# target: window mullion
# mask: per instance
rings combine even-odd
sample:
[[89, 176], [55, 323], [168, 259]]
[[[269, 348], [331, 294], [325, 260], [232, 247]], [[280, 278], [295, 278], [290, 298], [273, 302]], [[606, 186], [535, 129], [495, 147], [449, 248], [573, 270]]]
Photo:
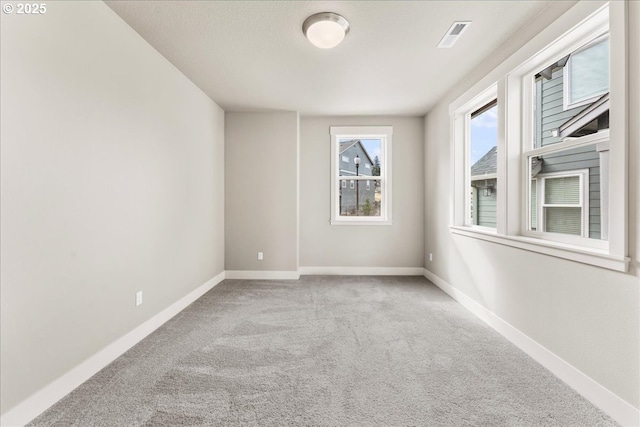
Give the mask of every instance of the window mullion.
[[507, 144], [507, 122], [506, 113], [507, 91], [507, 80], [504, 78], [498, 81], [496, 85], [497, 113], [497, 157], [496, 210], [496, 233], [504, 235], [508, 234], [508, 216], [510, 207], [508, 205], [509, 200], [508, 196], [510, 183], [508, 179], [507, 156], [508, 151]]

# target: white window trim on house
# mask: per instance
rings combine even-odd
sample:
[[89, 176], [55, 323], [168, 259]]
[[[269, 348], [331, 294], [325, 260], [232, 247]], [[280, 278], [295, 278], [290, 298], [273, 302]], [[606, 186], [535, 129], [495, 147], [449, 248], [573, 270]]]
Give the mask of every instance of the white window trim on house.
[[[581, 180], [582, 198], [581, 205], [586, 206], [583, 212], [583, 230], [581, 236], [530, 230], [530, 220], [531, 208], [529, 203], [531, 198], [530, 192], [531, 186], [529, 185], [526, 190], [527, 204], [525, 211], [527, 225], [523, 229], [522, 234], [526, 236], [544, 239], [607, 251], [610, 243], [606, 240], [589, 238], [589, 214], [588, 210], [589, 198], [589, 175], [588, 170], [568, 170], [563, 172], [542, 174], [538, 174], [536, 178], [556, 177], [561, 176], [584, 175]], [[610, 137], [610, 130], [603, 130], [596, 133], [577, 138], [566, 137], [562, 142], [530, 150], [523, 150], [524, 168], [527, 177], [531, 177], [530, 164], [529, 158], [548, 154], [559, 153], [574, 148], [592, 146], [596, 149], [603, 144], [608, 144]], [[543, 213], [541, 209], [542, 198], [544, 187], [537, 187], [538, 194], [537, 201], [538, 226], [544, 223]], [[608, 175], [601, 180], [602, 188], [609, 190], [600, 192], [606, 196], [611, 189], [607, 185]], [[608, 214], [605, 218], [601, 218], [601, 230], [608, 230]], [[534, 143], [525, 139], [527, 146]], [[607, 166], [604, 173], [608, 173]], [[601, 175], [603, 173], [601, 164]]]
[[[537, 238], [536, 233], [550, 233], [546, 231], [546, 216], [544, 212], [544, 208], [549, 207], [577, 207], [581, 208], [581, 237], [588, 238], [589, 234], [589, 169], [577, 170], [542, 174], [538, 174], [535, 179], [537, 182], [536, 186], [538, 194], [536, 198], [537, 203], [536, 207], [537, 211], [538, 227], [542, 230], [538, 232], [529, 230], [527, 234]], [[545, 196], [546, 180], [557, 178], [575, 177], [576, 175], [579, 179], [579, 202], [575, 204], [559, 205], [561, 204], [550, 204], [545, 202]], [[565, 241], [568, 243], [573, 243], [576, 241], [568, 240], [576, 236], [562, 234], [554, 235], [558, 241]], [[530, 215], [530, 208], [526, 210]], [[530, 220], [526, 223], [530, 225]]]
[[[450, 229], [453, 234], [479, 239], [618, 271], [627, 272], [629, 263], [627, 235], [628, 209], [628, 178], [626, 157], [628, 152], [627, 95], [627, 37], [626, 2], [613, 2], [604, 6], [587, 2], [580, 2], [484, 77], [450, 105], [452, 142], [451, 147], [451, 206]], [[533, 150], [534, 121], [533, 116], [533, 74], [609, 31], [610, 49], [610, 139], [605, 155], [608, 159], [608, 184], [607, 205], [604, 210], [608, 216], [608, 241], [582, 238], [579, 243], [553, 240], [555, 233], [541, 233], [537, 235], [528, 232], [530, 177], [527, 161]], [[486, 230], [467, 224], [465, 217], [469, 202], [465, 176], [467, 163], [465, 142], [468, 137], [463, 116], [489, 100], [496, 91], [498, 100], [497, 228]], [[585, 144], [585, 140], [567, 138], [561, 144], [566, 148]], [[584, 245], [587, 240], [594, 241], [595, 245]]]
[[586, 50], [604, 40], [605, 39], [609, 39], [609, 34], [601, 34], [600, 36], [590, 41], [584, 46], [575, 51], [570, 55], [566, 65], [565, 66], [565, 72], [563, 72], [563, 109], [566, 110], [586, 105], [595, 101], [604, 94], [608, 92], [608, 89], [594, 95], [590, 97], [576, 100], [570, 99], [571, 95], [571, 87], [572, 79], [571, 68], [573, 61], [573, 55], [585, 50]]
[[[331, 215], [330, 224], [335, 225], [392, 225], [392, 140], [393, 130], [392, 126], [331, 126], [330, 130], [331, 140]], [[380, 155], [381, 173], [380, 177], [362, 176], [349, 178], [357, 180], [373, 180], [380, 181], [381, 199], [381, 216], [344, 216], [340, 215], [338, 183], [340, 179], [339, 172], [339, 139], [379, 139], [381, 143], [381, 151]]]

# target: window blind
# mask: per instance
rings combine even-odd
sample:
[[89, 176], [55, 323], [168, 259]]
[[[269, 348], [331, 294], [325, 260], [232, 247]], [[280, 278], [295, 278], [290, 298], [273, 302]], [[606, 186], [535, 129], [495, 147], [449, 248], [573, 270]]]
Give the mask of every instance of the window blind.
[[554, 232], [568, 234], [581, 235], [582, 207], [545, 207], [545, 227], [547, 232]]
[[545, 181], [545, 204], [571, 204], [580, 205], [580, 176], [568, 176], [570, 177], [547, 178]]

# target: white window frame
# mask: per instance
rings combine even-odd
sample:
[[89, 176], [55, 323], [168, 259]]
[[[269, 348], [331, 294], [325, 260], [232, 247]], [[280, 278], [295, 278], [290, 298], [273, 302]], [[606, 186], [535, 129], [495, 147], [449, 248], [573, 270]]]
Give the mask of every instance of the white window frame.
[[[628, 246], [628, 170], [627, 166], [628, 144], [627, 74], [628, 48], [627, 2], [611, 2], [603, 6], [594, 2], [580, 2], [542, 31], [451, 103], [450, 108], [452, 142], [451, 147], [451, 171], [450, 230], [453, 234], [474, 238], [618, 271], [627, 272], [629, 267]], [[530, 175], [528, 157], [534, 154], [534, 90], [533, 75], [608, 31], [610, 44], [610, 111], [608, 155], [608, 194], [600, 200], [607, 203], [603, 210], [608, 216], [608, 241], [578, 237], [579, 242], [567, 242], [552, 239], [556, 233], [543, 233], [536, 235], [528, 234]], [[470, 106], [482, 104], [481, 98], [491, 91], [497, 86], [498, 110], [497, 207], [497, 229], [493, 231], [482, 230], [465, 223], [467, 193], [465, 183], [465, 132], [464, 121], [460, 119]], [[554, 149], [585, 145], [586, 139], [566, 138], [563, 142], [556, 144]], [[598, 132], [593, 138], [604, 136], [604, 132]], [[595, 245], [583, 244], [590, 239]]]
[[[485, 90], [456, 108], [451, 115], [453, 140], [452, 149], [452, 157], [454, 164], [452, 168], [453, 175], [452, 180], [454, 187], [453, 191], [454, 197], [451, 222], [455, 225], [488, 233], [494, 234], [498, 232], [498, 228], [491, 228], [473, 224], [471, 216], [471, 163], [470, 158], [471, 130], [471, 114], [496, 99], [498, 94], [498, 84], [493, 84]], [[500, 131], [498, 131], [497, 168], [501, 167], [500, 155], [501, 151]], [[497, 179], [496, 190], [498, 197], [502, 192], [500, 179]], [[500, 127], [500, 103], [498, 103], [498, 118]], [[498, 178], [500, 172], [495, 175], [491, 174], [491, 178]]]
[[[589, 169], [582, 169], [576, 170], [542, 174], [538, 174], [534, 179], [537, 181], [536, 186], [538, 197], [536, 197], [537, 207], [536, 205], [538, 222], [537, 223], [539, 231], [528, 230], [530, 234], [539, 233], [550, 233], [546, 231], [546, 216], [544, 210], [545, 207], [577, 207], [581, 208], [581, 232], [580, 237], [589, 238]], [[545, 186], [548, 179], [572, 177], [579, 177], [579, 200], [577, 204], [569, 204], [565, 205], [555, 204], [549, 204], [544, 201], [545, 197]], [[569, 235], [553, 233], [559, 239], [575, 237], [574, 235]], [[527, 224], [531, 224], [529, 219]]]
[[350, 160], [348, 156], [342, 155], [341, 157], [341, 161], [345, 163], [349, 163], [349, 159]]
[[[392, 225], [392, 146], [393, 126], [331, 126], [330, 130], [331, 142], [331, 215], [330, 224], [335, 225]], [[370, 176], [350, 177], [350, 179], [363, 181], [370, 180], [380, 181], [381, 199], [381, 211], [380, 216], [344, 216], [340, 215], [338, 183], [339, 179], [339, 143], [340, 139], [379, 139], [381, 143], [380, 163], [381, 167], [381, 176], [374, 179]]]
[[569, 57], [563, 73], [563, 109], [566, 110], [586, 105], [595, 101], [604, 94], [608, 92], [608, 90], [599, 93], [588, 98], [575, 100], [570, 99], [571, 93], [571, 75], [570, 71], [573, 60], [573, 55], [588, 49], [594, 45], [606, 39], [609, 40], [609, 35], [608, 34], [602, 34], [598, 37], [590, 41], [584, 46], [574, 51]]

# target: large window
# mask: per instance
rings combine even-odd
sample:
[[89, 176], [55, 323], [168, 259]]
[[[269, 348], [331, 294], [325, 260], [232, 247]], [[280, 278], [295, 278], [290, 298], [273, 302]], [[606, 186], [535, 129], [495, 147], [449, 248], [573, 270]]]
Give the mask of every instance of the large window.
[[608, 171], [608, 156], [597, 148], [609, 142], [609, 38], [607, 29], [597, 27], [570, 45], [570, 52], [559, 51], [547, 61], [522, 76], [521, 85], [527, 92], [531, 87], [532, 99], [523, 96], [522, 114], [525, 123], [533, 123], [533, 132], [527, 132], [522, 139], [523, 158], [528, 167], [527, 174], [531, 182], [530, 191], [527, 197], [531, 218], [528, 222], [525, 235], [601, 249], [605, 249], [609, 226], [607, 216], [602, 214], [603, 200], [609, 196], [608, 179], [602, 179], [603, 171]]
[[[533, 39], [475, 86], [451, 104], [452, 134], [452, 203], [451, 231], [455, 233], [621, 271], [628, 269], [626, 233], [627, 174], [626, 69], [626, 23], [624, 2], [613, 2], [599, 8], [595, 4], [589, 17], [576, 7], [568, 12], [577, 25], [561, 32], [556, 29], [546, 29], [546, 34], [557, 30], [558, 38], [546, 46]], [[474, 121], [485, 122], [493, 108], [495, 112], [496, 139], [493, 156], [475, 160], [478, 143]], [[490, 222], [482, 215], [483, 195], [495, 195], [495, 217]], [[495, 172], [495, 178], [488, 173], [481, 180], [480, 171]], [[492, 170], [488, 170], [486, 161], [491, 157]]]
[[331, 223], [335, 225], [356, 225], [360, 224], [371, 225], [385, 225], [391, 223], [391, 154], [392, 126], [338, 127], [331, 127], [331, 202]]

